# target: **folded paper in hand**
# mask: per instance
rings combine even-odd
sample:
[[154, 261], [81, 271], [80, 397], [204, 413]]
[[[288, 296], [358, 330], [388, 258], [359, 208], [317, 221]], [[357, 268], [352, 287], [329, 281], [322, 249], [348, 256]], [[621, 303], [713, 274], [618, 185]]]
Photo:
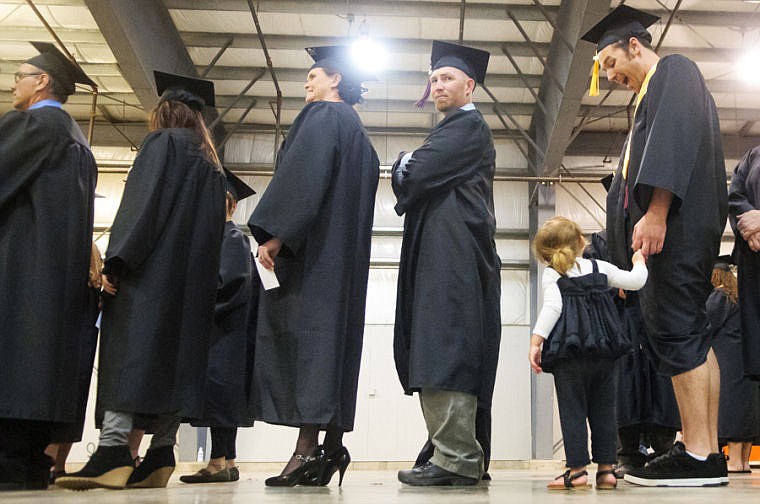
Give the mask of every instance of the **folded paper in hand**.
[[280, 285], [276, 275], [274, 271], [266, 269], [260, 262], [257, 255], [255, 259], [256, 267], [262, 284], [265, 290], [269, 290], [280, 287]]

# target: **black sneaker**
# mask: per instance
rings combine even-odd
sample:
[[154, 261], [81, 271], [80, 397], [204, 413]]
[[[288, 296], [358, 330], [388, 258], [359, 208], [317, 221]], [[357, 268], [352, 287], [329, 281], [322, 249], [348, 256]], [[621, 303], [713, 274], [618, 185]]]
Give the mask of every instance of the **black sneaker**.
[[85, 466], [80, 471], [57, 478], [56, 485], [60, 487], [75, 490], [86, 490], [95, 488], [123, 489], [134, 469], [132, 458], [128, 447], [124, 445], [110, 447], [99, 446]]
[[704, 461], [697, 460], [686, 453], [683, 443], [677, 442], [668, 452], [654, 459], [642, 468], [630, 470], [624, 477], [625, 481], [642, 486], [719, 486], [723, 483], [724, 471], [721, 466], [718, 454], [713, 454]]
[[715, 464], [719, 467], [721, 475], [721, 485], [727, 485], [729, 484], [727, 464], [727, 457], [721, 452], [709, 454], [708, 459], [711, 463]]

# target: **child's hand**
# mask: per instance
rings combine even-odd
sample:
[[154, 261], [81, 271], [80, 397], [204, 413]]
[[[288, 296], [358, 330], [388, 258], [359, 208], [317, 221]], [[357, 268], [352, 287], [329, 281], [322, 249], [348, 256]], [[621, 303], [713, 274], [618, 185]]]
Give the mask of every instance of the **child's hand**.
[[542, 372], [541, 363], [541, 351], [544, 338], [538, 335], [533, 334], [531, 338], [531, 343], [528, 356], [530, 364], [532, 369], [536, 374], [540, 374]]
[[633, 266], [634, 265], [639, 264], [646, 264], [646, 259], [640, 249], [633, 254], [632, 261]]

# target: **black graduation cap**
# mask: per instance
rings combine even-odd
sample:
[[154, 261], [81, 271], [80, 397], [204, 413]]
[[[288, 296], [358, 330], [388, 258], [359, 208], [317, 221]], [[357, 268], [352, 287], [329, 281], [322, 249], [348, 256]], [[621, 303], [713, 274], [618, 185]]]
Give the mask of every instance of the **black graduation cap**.
[[25, 63], [32, 65], [44, 71], [53, 77], [56, 81], [62, 85], [63, 89], [67, 96], [75, 93], [75, 83], [82, 83], [94, 87], [98, 85], [86, 75], [80, 66], [68, 58], [52, 43], [32, 41], [30, 43], [41, 53], [25, 61]]
[[736, 263], [734, 259], [733, 254], [725, 254], [717, 257], [714, 263], [714, 269], [720, 269], [728, 271], [730, 270], [732, 265]]
[[[447, 66], [456, 68], [462, 71], [477, 83], [484, 84], [485, 77], [490, 55], [487, 51], [437, 40], [434, 40], [432, 44], [431, 57], [431, 71]], [[426, 89], [422, 97], [414, 104], [419, 108], [423, 108], [430, 94], [430, 82], [428, 81]]]
[[[595, 44], [597, 53], [609, 45], [621, 40], [625, 41], [631, 37], [652, 41], [652, 37], [647, 28], [660, 19], [659, 17], [625, 5], [620, 5], [609, 13], [582, 36], [581, 39]], [[589, 96], [598, 96], [598, 84], [599, 62], [595, 55], [594, 69]]]
[[613, 180], [614, 174], [611, 173], [600, 179], [600, 182], [604, 187], [607, 192], [609, 192]]
[[369, 72], [361, 69], [356, 63], [352, 54], [352, 47], [347, 45], [335, 45], [329, 46], [308, 47], [304, 49], [315, 62], [308, 70], [316, 68], [325, 68], [339, 72], [344, 79], [357, 83], [372, 80], [376, 80], [376, 77]]
[[226, 188], [228, 192], [230, 192], [236, 201], [240, 201], [256, 193], [252, 188], [230, 170], [225, 167], [224, 170], [226, 177]]
[[163, 72], [154, 70], [154, 76], [156, 84], [157, 93], [160, 97], [160, 102], [168, 100], [179, 101], [186, 104], [193, 110], [202, 111], [204, 106], [215, 107], [215, 95], [213, 82], [206, 80]]
[[490, 55], [487, 51], [437, 40], [434, 40], [432, 45], [431, 58], [431, 70], [435, 70], [442, 67], [448, 66], [460, 69], [466, 74], [480, 84], [484, 83], [485, 77]]

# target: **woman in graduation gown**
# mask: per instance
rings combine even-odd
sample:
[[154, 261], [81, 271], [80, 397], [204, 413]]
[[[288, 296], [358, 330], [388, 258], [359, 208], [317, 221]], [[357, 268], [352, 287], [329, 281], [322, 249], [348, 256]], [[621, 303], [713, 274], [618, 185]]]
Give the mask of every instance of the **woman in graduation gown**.
[[255, 193], [248, 185], [230, 171], [225, 169], [227, 185], [227, 214], [221, 253], [217, 294], [207, 376], [206, 398], [203, 418], [189, 422], [195, 427], [210, 427], [211, 439], [211, 453], [208, 465], [194, 474], [181, 476], [180, 480], [185, 483], [202, 483], [239, 481], [239, 470], [235, 464], [237, 428], [253, 426], [248, 406], [248, 381], [245, 376], [249, 367], [248, 359], [252, 354], [248, 340], [251, 309], [251, 302], [255, 303], [257, 297], [253, 295], [253, 266], [249, 239], [232, 220], [238, 201]]
[[750, 473], [749, 458], [753, 439], [760, 434], [760, 389], [757, 382], [744, 376], [741, 320], [738, 296], [737, 280], [730, 268], [731, 256], [721, 256], [715, 264], [712, 275], [712, 282], [714, 289], [707, 300], [706, 309], [714, 335], [712, 347], [719, 362], [721, 375], [718, 433], [721, 444], [727, 443], [729, 448], [728, 471], [736, 473]]
[[[362, 90], [361, 77], [350, 64], [346, 47], [307, 48], [315, 63], [307, 73], [306, 105], [292, 125], [277, 158], [275, 175], [247, 223], [259, 245], [258, 260], [267, 269], [274, 269], [281, 287], [260, 293], [252, 398], [256, 420], [300, 428], [295, 452], [280, 476], [267, 479], [267, 486], [292, 486], [297, 484], [326, 485], [336, 470], [343, 474], [351, 458], [342, 443], [342, 434], [353, 429], [363, 333], [374, 204], [379, 174], [379, 161], [353, 105], [359, 101]], [[322, 447], [318, 447], [318, 431], [327, 430]]]
[[[149, 130], [127, 179], [123, 196], [112, 227], [104, 268], [104, 301], [99, 368], [98, 402], [105, 411], [98, 448], [81, 471], [56, 480], [57, 485], [70, 489], [141, 487], [164, 487], [175, 466], [173, 450], [180, 418], [199, 418], [203, 412], [207, 359], [216, 295], [220, 251], [225, 219], [225, 198], [224, 175], [201, 114], [204, 104], [213, 105], [213, 85], [209, 82], [156, 72], [156, 82], [161, 99], [150, 115]], [[154, 431], [150, 447], [142, 463], [135, 469], [127, 443], [135, 415], [153, 416]]]

